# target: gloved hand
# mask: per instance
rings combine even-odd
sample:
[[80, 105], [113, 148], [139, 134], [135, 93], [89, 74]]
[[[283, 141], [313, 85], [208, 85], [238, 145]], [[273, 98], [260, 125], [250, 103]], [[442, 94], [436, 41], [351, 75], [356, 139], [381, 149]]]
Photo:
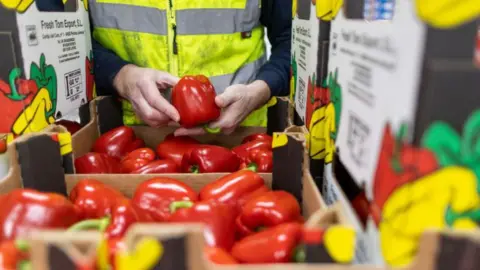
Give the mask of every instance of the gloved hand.
[[[231, 134], [242, 121], [253, 111], [265, 104], [270, 99], [270, 90], [267, 84], [263, 81], [257, 80], [248, 85], [242, 84], [238, 84], [227, 87], [224, 92], [216, 97], [215, 102], [222, 110], [221, 115], [217, 121], [211, 123], [209, 127], [213, 129], [220, 128], [224, 134]], [[206, 133], [202, 126], [190, 129], [180, 128], [176, 130], [174, 134], [176, 136], [193, 135], [201, 135]]]
[[179, 112], [161, 95], [160, 91], [172, 86], [180, 79], [168, 73], [148, 68], [143, 68], [132, 65], [126, 65], [119, 71], [114, 80], [114, 86], [122, 97], [130, 101], [137, 115], [147, 124], [154, 127], [165, 125], [171, 121], [175, 122], [179, 121]]

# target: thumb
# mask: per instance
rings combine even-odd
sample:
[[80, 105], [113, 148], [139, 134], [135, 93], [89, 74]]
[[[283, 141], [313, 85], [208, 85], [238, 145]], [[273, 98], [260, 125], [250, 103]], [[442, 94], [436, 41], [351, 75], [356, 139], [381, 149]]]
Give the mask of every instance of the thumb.
[[179, 80], [179, 78], [170, 74], [166, 72], [155, 70], [154, 78], [155, 78], [156, 83], [166, 88], [168, 86], [173, 86], [177, 84]]
[[224, 92], [216, 97], [215, 100], [216, 104], [221, 108], [223, 108], [227, 107], [239, 99], [239, 91], [235, 91], [237, 90], [234, 85], [229, 87], [227, 87]]

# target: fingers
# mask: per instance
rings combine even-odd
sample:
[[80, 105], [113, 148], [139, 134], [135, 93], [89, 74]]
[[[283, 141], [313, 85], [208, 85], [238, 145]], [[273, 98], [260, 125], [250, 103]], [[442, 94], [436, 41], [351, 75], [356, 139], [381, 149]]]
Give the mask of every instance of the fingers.
[[154, 78], [157, 85], [162, 89], [173, 86], [177, 84], [179, 80], [179, 78], [170, 74], [166, 72], [159, 71], [155, 71]]
[[159, 112], [152, 108], [144, 98], [138, 98], [134, 100], [132, 100], [132, 105], [134, 109], [143, 121], [150, 126], [154, 127], [158, 127], [163, 125], [169, 120], [167, 116]]
[[224, 108], [237, 101], [242, 98], [241, 97], [241, 92], [239, 92], [243, 89], [238, 89], [237, 85], [232, 85], [234, 86], [227, 87], [224, 92], [216, 97], [215, 100], [216, 104], [221, 108]]
[[140, 88], [143, 96], [148, 103], [155, 109], [159, 112], [164, 114], [174, 121], [177, 122], [181, 119], [178, 112], [160, 93], [156, 85], [153, 81], [147, 81], [149, 80], [143, 81]]
[[198, 127], [189, 129], [181, 128], [177, 129], [174, 133], [174, 136], [195, 136], [202, 135], [206, 134], [206, 131], [201, 127]]

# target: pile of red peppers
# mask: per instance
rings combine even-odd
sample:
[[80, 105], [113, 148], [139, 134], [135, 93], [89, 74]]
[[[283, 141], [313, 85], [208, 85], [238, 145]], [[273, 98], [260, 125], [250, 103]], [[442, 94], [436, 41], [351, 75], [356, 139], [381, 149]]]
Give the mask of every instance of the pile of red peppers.
[[[303, 230], [303, 220], [299, 204], [293, 195], [284, 191], [273, 191], [268, 188], [259, 174], [249, 170], [240, 170], [223, 176], [201, 188], [198, 192], [182, 181], [166, 177], [155, 177], [141, 183], [136, 189], [130, 199], [119, 191], [95, 179], [84, 179], [79, 181], [71, 191], [68, 198], [61, 195], [46, 193], [25, 189], [17, 189], [1, 197], [0, 222], [0, 269], [16, 269], [8, 267], [27, 262], [28, 254], [17, 240], [33, 229], [43, 228], [54, 229], [67, 229], [71, 231], [96, 230], [103, 232], [108, 243], [110, 263], [115, 270], [115, 254], [126, 248], [123, 237], [132, 224], [144, 222], [151, 223], [203, 223], [206, 243], [205, 254], [213, 263], [224, 264], [253, 263], [273, 263], [292, 262], [297, 255], [297, 248], [300, 244]], [[42, 211], [32, 211], [38, 208]]]
[[226, 173], [233, 172], [243, 169], [247, 169], [257, 172], [267, 173], [272, 171], [272, 137], [262, 133], [250, 135], [243, 140], [242, 144], [231, 149], [216, 145], [203, 144], [194, 138], [184, 136], [176, 137], [171, 134], [165, 137], [163, 141], [156, 146], [155, 150], [147, 147], [142, 139], [137, 137], [131, 127], [122, 126], [111, 130], [99, 137], [95, 142], [91, 152], [79, 157], [75, 161], [76, 172], [80, 174], [148, 174], [171, 173]]

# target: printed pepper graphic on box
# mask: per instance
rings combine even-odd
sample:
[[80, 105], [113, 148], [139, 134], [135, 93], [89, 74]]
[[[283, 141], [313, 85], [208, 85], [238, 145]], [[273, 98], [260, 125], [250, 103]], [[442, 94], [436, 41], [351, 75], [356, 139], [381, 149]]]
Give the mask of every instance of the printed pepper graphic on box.
[[314, 159], [325, 159], [325, 163], [331, 163], [333, 159], [333, 155], [335, 151], [335, 141], [337, 136], [340, 119], [342, 104], [341, 88], [337, 81], [338, 76], [338, 72], [336, 69], [334, 73], [330, 72], [327, 79], [328, 83], [329, 84], [324, 83], [317, 93], [321, 106], [314, 111], [310, 121], [309, 128], [311, 136], [310, 141], [310, 156]]
[[8, 9], [13, 9], [20, 13], [24, 13], [31, 5], [34, 1], [35, 0], [0, 0], [0, 4], [4, 6]]
[[[90, 59], [87, 55], [85, 60], [86, 70], [86, 94], [87, 100], [91, 100], [95, 97], [96, 97], [95, 87], [94, 76], [94, 65], [93, 52], [91, 49], [90, 54]], [[86, 0], [84, 2], [88, 3], [88, 1]]]
[[8, 84], [0, 79], [0, 90], [4, 96], [0, 96], [0, 104], [2, 106], [4, 114], [0, 121], [0, 128], [2, 132], [10, 132], [15, 135], [19, 135], [40, 130], [54, 122], [54, 116], [56, 107], [57, 82], [55, 68], [50, 65], [46, 65], [44, 54], [40, 55], [40, 66], [35, 63], [31, 63], [30, 70], [30, 80], [20, 78], [21, 73], [21, 69], [17, 68], [12, 69], [9, 76]]
[[416, 9], [418, 16], [428, 24], [434, 27], [441, 28], [451, 28], [476, 19], [480, 14], [480, 6], [477, 0], [464, 0], [460, 1], [450, 0], [416, 0]]
[[316, 7], [316, 17], [324, 21], [330, 21], [334, 19], [343, 5], [343, 0], [326, 0], [322, 1], [319, 1], [315, 3]]
[[292, 105], [295, 101], [296, 97], [297, 77], [297, 65], [295, 53], [294, 53], [291, 61], [290, 74], [290, 99], [292, 103]]
[[439, 229], [450, 227], [457, 229], [474, 229], [479, 228], [475, 221], [480, 221], [478, 173], [480, 173], [480, 163], [476, 160], [480, 158], [480, 151], [478, 147], [480, 135], [480, 111], [476, 111], [470, 118], [464, 126], [463, 139], [448, 124], [441, 122], [433, 123], [424, 133], [422, 139], [422, 147], [415, 147], [403, 141], [406, 130], [405, 126], [401, 127], [397, 139], [393, 136], [389, 124], [385, 127], [383, 140], [374, 181], [372, 213], [379, 227], [382, 252], [386, 262], [391, 266], [397, 267], [409, 264], [415, 257], [421, 235], [426, 229]]

